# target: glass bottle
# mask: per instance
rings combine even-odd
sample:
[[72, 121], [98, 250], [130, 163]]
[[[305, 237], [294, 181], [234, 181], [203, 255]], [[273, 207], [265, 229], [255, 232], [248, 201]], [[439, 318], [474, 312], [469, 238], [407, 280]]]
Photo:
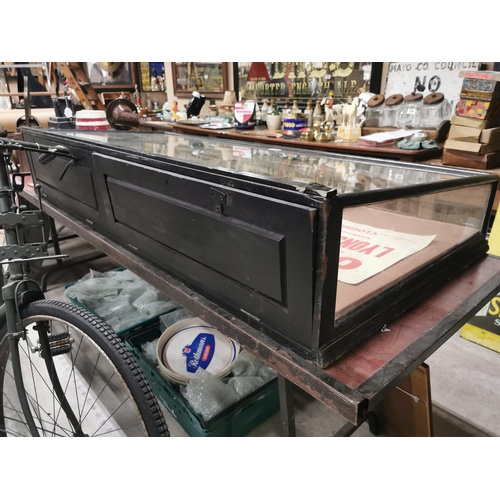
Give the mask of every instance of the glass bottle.
[[264, 120], [268, 112], [268, 100], [266, 99], [264, 99], [263, 102], [261, 109], [261, 115]]
[[255, 114], [256, 124], [258, 125], [260, 124], [262, 119], [261, 110], [257, 101], [256, 100], [254, 101], [255, 107]]
[[282, 112], [282, 121], [286, 120], [289, 116], [291, 110], [290, 105], [288, 100], [286, 100]]
[[307, 117], [308, 128], [312, 128], [313, 124], [313, 114], [312, 103], [309, 99], [309, 101], [307, 101], [306, 108], [304, 111], [304, 113]]
[[316, 100], [315, 106], [313, 114], [313, 125], [319, 123], [321, 123], [323, 118], [320, 100]]

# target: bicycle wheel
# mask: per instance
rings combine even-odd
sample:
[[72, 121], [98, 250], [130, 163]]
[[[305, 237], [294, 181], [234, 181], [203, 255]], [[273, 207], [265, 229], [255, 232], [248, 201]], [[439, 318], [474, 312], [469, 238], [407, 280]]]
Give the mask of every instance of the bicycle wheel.
[[[19, 341], [19, 352], [25, 390], [39, 436], [169, 436], [168, 429], [157, 401], [143, 373], [122, 341], [110, 327], [84, 309], [68, 303], [50, 300], [40, 300], [30, 304], [20, 312], [27, 335], [25, 339]], [[22, 412], [13, 374], [12, 356], [4, 329], [0, 336], [0, 436], [31, 436], [25, 416]], [[49, 343], [53, 364], [49, 367], [41, 348], [46, 339]], [[55, 372], [65, 397], [58, 397], [55, 379], [50, 375]], [[70, 406], [74, 416], [65, 411], [65, 399]]]

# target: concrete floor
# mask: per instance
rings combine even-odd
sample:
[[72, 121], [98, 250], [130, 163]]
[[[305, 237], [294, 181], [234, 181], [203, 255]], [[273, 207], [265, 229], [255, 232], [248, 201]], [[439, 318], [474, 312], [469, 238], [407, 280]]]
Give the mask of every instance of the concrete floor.
[[[434, 425], [435, 436], [500, 436], [500, 354], [460, 338], [458, 332], [426, 361], [430, 367]], [[296, 430], [298, 436], [330, 437], [346, 423], [343, 418], [296, 387], [295, 394]], [[85, 265], [81, 265], [52, 273], [48, 282], [47, 298], [68, 300], [63, 297], [64, 285], [78, 279], [88, 272], [89, 267], [99, 271], [105, 271], [119, 266], [107, 257]], [[280, 436], [280, 419], [278, 413], [251, 432], [248, 436]], [[75, 238], [62, 242], [62, 251], [74, 257], [93, 250], [79, 239]], [[187, 434], [165, 408], [165, 416], [173, 437], [187, 436]], [[367, 424], [363, 424], [353, 435], [363, 437], [371, 436]], [[45, 262], [43, 271], [56, 265], [54, 262]]]

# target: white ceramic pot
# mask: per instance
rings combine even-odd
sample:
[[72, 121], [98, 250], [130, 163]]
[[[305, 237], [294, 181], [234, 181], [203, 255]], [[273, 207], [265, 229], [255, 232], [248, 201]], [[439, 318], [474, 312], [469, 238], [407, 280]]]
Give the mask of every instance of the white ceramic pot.
[[277, 130], [281, 129], [281, 114], [279, 115], [272, 115], [268, 114], [266, 118], [266, 124], [268, 129], [271, 130]]

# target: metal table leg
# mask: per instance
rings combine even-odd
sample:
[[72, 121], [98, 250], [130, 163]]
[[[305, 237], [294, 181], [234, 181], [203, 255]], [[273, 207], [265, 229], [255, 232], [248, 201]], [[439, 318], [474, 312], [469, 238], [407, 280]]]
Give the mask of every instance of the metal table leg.
[[367, 414], [365, 419], [360, 424], [356, 425], [349, 423], [345, 424], [342, 428], [333, 435], [333, 437], [348, 437], [352, 435], [363, 423], [367, 421], [369, 425], [369, 429], [371, 433], [376, 436], [378, 435], [380, 431], [378, 419], [375, 413], [370, 411]]
[[293, 389], [293, 383], [281, 375], [278, 374], [278, 383], [280, 406], [280, 411], [282, 435], [284, 437], [296, 437], [294, 406]]

